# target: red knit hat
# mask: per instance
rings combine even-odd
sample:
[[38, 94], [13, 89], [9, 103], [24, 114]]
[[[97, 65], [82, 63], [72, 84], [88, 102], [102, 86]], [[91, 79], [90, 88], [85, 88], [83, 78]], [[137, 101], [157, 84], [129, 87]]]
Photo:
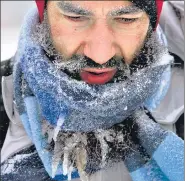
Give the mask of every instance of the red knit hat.
[[35, 0], [37, 5], [38, 10], [40, 18], [40, 21], [44, 20], [43, 19], [44, 10], [45, 6], [45, 0]]
[[[43, 20], [43, 16], [45, 5], [45, 0], [35, 0], [38, 8], [40, 19], [41, 22]], [[159, 21], [160, 16], [162, 9], [163, 4], [163, 0], [154, 0], [156, 1], [157, 9], [157, 19], [155, 27], [156, 25], [157, 27], [157, 25]], [[148, 0], [150, 1], [152, 0]]]

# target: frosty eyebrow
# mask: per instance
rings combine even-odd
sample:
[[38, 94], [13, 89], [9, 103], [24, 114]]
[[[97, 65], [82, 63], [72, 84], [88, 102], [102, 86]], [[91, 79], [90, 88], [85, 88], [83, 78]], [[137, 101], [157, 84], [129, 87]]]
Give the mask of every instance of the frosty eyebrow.
[[121, 7], [110, 12], [109, 11], [109, 15], [114, 16], [119, 16], [127, 14], [133, 14], [141, 12], [143, 12], [143, 10], [142, 10], [137, 7], [133, 5], [132, 6], [122, 7]]
[[66, 2], [60, 1], [62, 2], [58, 2], [57, 5], [64, 13], [71, 13], [77, 15], [87, 16], [91, 16], [94, 14], [88, 10], [86, 10], [82, 8], [79, 6], [75, 5], [70, 2]]
[[[70, 2], [62, 1], [58, 2], [57, 3], [58, 8], [62, 10], [64, 13], [68, 13], [77, 15], [86, 16], [92, 16], [94, 15], [93, 12], [92, 12], [81, 7], [77, 5]], [[142, 10], [137, 7], [133, 5], [129, 6], [123, 7], [121, 7], [111, 11], [107, 14], [110, 16], [120, 16], [126, 14], [132, 14], [142, 12]]]

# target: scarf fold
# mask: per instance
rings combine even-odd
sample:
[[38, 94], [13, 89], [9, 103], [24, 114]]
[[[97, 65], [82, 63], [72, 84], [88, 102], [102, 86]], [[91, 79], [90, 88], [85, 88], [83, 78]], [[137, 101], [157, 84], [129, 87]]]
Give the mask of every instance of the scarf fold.
[[[147, 116], [143, 108], [145, 106], [151, 107], [161, 100], [165, 93], [170, 81], [170, 71], [171, 57], [166, 53], [158, 60], [149, 66], [137, 72], [128, 79], [128, 81], [99, 86], [90, 86], [83, 82], [73, 80], [51, 63], [38, 43], [34, 41], [33, 32], [39, 21], [38, 12], [32, 10], [26, 17], [22, 28], [14, 70], [14, 95], [17, 107], [23, 124], [28, 135], [34, 144], [48, 174], [53, 178], [62, 180], [80, 177], [83, 181], [88, 180], [89, 175], [99, 170], [110, 166], [116, 162], [123, 161], [127, 167], [133, 181], [150, 181], [154, 180], [169, 181], [183, 181], [183, 141], [173, 133], [164, 130]], [[97, 154], [93, 154], [95, 146], [97, 146]]]

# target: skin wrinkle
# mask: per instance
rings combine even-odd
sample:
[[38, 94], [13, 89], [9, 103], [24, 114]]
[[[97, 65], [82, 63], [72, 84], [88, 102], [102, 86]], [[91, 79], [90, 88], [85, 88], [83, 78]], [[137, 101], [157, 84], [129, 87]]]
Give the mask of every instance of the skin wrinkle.
[[[94, 23], [89, 25], [88, 27], [88, 23], [86, 28], [80, 27], [79, 23], [74, 23], [62, 17], [59, 11], [57, 6], [57, 2], [48, 2], [48, 16], [49, 22], [51, 29], [51, 35], [55, 46], [57, 51], [69, 58], [74, 54], [81, 54], [85, 55], [90, 58], [97, 63], [101, 64], [105, 63], [114, 56], [117, 55], [124, 57], [126, 63], [131, 63], [136, 52], [141, 48], [143, 43], [146, 36], [149, 25], [149, 19], [145, 12], [143, 17], [141, 21], [142, 22], [138, 22], [139, 26], [131, 31], [129, 32], [124, 29], [122, 30], [112, 26], [112, 24], [107, 24], [106, 19], [100, 18], [102, 20], [96, 19]], [[98, 2], [98, 9], [94, 9], [96, 2], [86, 2], [82, 1], [79, 5], [83, 6], [88, 7], [88, 10], [94, 8], [93, 10], [99, 17], [101, 11], [104, 6], [103, 2]], [[113, 5], [109, 4], [104, 8], [106, 11], [111, 10], [115, 7], [122, 7], [130, 5], [131, 6], [131, 2], [123, 2], [119, 3], [113, 1]], [[125, 26], [129, 28], [128, 24], [123, 26]], [[137, 15], [129, 15], [134, 17]], [[103, 15], [101, 13], [101, 18]]]

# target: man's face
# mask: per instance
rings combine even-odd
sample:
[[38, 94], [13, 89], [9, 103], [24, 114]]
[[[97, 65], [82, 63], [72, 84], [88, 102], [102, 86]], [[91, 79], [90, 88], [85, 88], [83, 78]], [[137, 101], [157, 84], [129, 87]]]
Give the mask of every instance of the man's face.
[[[89, 58], [96, 63], [101, 65], [107, 63], [112, 58], [116, 56], [118, 57], [122, 57], [126, 64], [130, 64], [137, 53], [142, 47], [148, 31], [149, 25], [149, 18], [147, 14], [137, 8], [129, 1], [49, 1], [47, 6], [48, 14], [48, 18], [53, 44], [57, 51], [67, 58], [69, 58], [75, 55], [83, 55]], [[83, 69], [86, 71], [97, 73], [110, 72], [109, 78], [114, 75], [116, 70], [109, 68], [102, 70], [94, 68]], [[98, 77], [88, 77], [96, 79]], [[105, 81], [100, 80], [100, 84]]]

